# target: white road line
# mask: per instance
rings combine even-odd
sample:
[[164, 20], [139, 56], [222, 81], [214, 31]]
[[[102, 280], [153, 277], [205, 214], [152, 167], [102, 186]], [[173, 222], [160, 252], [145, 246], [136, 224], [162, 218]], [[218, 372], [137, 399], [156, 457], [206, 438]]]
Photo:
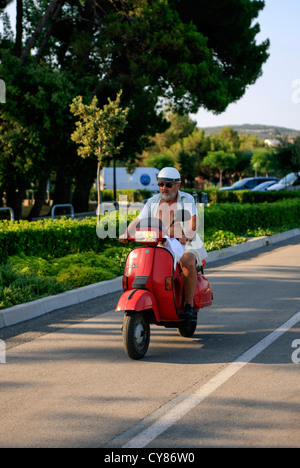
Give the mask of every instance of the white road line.
[[[300, 309], [296, 314], [274, 331], [268, 335], [236, 359], [218, 374], [201, 387], [194, 393], [188, 396], [182, 401], [168, 411], [170, 405], [170, 401], [165, 405], [167, 412], [153, 423], [153, 417], [149, 416], [149, 427], [142, 431], [138, 435], [127, 442], [122, 448], [142, 448], [148, 445], [151, 441], [155, 439], [162, 433], [172, 426], [223, 384], [227, 381], [242, 368], [251, 361], [287, 331], [300, 321]], [[143, 426], [147, 425], [147, 420], [143, 420]]]

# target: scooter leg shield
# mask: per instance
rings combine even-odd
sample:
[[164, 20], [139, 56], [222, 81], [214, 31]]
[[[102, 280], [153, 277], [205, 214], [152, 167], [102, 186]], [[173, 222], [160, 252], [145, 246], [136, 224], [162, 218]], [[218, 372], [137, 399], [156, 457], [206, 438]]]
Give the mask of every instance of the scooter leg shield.
[[124, 292], [120, 298], [116, 308], [116, 312], [121, 311], [136, 311], [153, 310], [156, 320], [159, 321], [159, 314], [157, 306], [156, 301], [153, 294], [149, 291], [144, 290], [140, 289], [129, 290]]

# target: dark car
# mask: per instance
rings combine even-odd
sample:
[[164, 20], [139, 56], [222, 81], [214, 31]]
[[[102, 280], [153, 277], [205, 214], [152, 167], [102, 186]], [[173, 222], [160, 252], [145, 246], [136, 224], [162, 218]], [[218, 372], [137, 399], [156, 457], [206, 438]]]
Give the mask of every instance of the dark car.
[[223, 191], [234, 190], [251, 190], [258, 185], [264, 182], [269, 181], [274, 181], [278, 183], [279, 179], [275, 177], [251, 177], [247, 178], [244, 178], [238, 181], [231, 186], [219, 188]]

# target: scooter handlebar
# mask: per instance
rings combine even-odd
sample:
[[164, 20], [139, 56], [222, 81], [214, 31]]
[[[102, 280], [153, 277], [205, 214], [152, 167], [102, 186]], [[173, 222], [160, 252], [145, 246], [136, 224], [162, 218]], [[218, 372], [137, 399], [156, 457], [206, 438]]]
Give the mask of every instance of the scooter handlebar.
[[127, 243], [134, 242], [135, 240], [135, 238], [131, 237], [127, 237], [129, 238], [118, 238], [117, 240], [122, 243]]
[[136, 242], [140, 244], [151, 245], [155, 246], [158, 245], [159, 242], [164, 242], [167, 240], [163, 237], [159, 237], [153, 238], [149, 237], [147, 238], [138, 238], [134, 236], [128, 236], [128, 238], [118, 238], [118, 241], [122, 243], [129, 243]]

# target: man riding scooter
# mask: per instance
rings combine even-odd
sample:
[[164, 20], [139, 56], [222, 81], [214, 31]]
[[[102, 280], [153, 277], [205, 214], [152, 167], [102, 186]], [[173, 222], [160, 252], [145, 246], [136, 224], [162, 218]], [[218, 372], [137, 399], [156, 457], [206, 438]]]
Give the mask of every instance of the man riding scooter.
[[[159, 173], [157, 179], [160, 193], [149, 199], [140, 213], [128, 226], [125, 233], [120, 238], [120, 242], [125, 242], [128, 237], [134, 234], [136, 226], [140, 223], [141, 220], [150, 217], [155, 218], [159, 218], [167, 229], [169, 236], [177, 238], [183, 248], [183, 254], [179, 260], [183, 275], [184, 297], [184, 307], [182, 312], [179, 317], [181, 319], [197, 320], [197, 314], [193, 306], [193, 300], [197, 282], [197, 268], [202, 266], [202, 260], [206, 258], [207, 254], [204, 245], [197, 233], [198, 225], [198, 218], [194, 198], [189, 194], [179, 190], [181, 181], [180, 173], [174, 167], [165, 167]], [[189, 221], [180, 223], [174, 222], [174, 216], [177, 211], [183, 209], [189, 211], [191, 216]]]

